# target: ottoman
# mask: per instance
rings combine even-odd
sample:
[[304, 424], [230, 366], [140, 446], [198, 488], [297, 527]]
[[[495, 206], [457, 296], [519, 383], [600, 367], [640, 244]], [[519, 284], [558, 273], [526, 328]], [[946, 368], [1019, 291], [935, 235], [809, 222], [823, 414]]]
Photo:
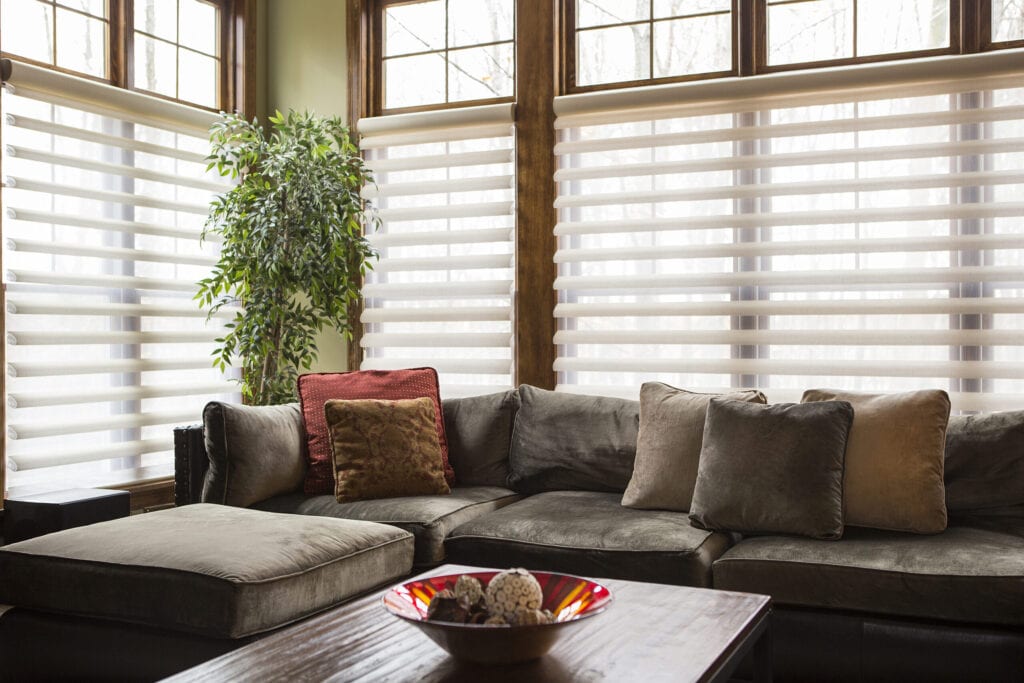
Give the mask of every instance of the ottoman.
[[[210, 504], [197, 504], [66, 530], [0, 548], [0, 605], [14, 605], [12, 613], [21, 611], [51, 618], [60, 615], [72, 622], [105, 620], [214, 639], [245, 639], [317, 613], [375, 587], [407, 575], [411, 571], [414, 547], [413, 534], [395, 527], [370, 522], [274, 513]], [[54, 656], [53, 642], [41, 646]]]

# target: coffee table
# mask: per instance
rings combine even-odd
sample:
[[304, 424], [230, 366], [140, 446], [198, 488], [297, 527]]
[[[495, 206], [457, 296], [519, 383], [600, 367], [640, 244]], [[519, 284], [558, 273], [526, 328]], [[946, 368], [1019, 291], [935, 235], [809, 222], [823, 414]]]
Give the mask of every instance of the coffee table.
[[[382, 591], [360, 598], [183, 672], [167, 681], [236, 681], [276, 680], [299, 681], [628, 681], [727, 681], [745, 656], [752, 655], [757, 683], [771, 681], [770, 597], [760, 595], [607, 579], [600, 581], [613, 592], [614, 600], [606, 613], [588, 619], [565, 633], [546, 656], [532, 662], [497, 667], [458, 663], [413, 626], [386, 613], [381, 604]], [[444, 565], [422, 575], [428, 576], [481, 570], [475, 567]]]

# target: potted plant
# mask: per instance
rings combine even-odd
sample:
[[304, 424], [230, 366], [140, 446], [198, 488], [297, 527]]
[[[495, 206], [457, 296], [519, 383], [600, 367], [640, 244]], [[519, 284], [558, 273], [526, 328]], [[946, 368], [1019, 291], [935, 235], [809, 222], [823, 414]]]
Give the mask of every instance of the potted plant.
[[349, 314], [359, 297], [361, 281], [374, 254], [363, 233], [363, 227], [378, 221], [360, 192], [372, 178], [347, 127], [337, 117], [325, 118], [291, 111], [285, 116], [278, 112], [269, 118], [270, 130], [266, 133], [260, 124], [229, 113], [211, 127], [210, 167], [238, 182], [214, 200], [201, 238], [217, 235], [221, 240], [219, 260], [210, 276], [198, 282], [197, 301], [211, 315], [228, 305], [239, 307], [214, 353], [214, 365], [224, 371], [237, 358], [242, 369], [241, 388], [245, 402], [256, 406], [295, 401], [297, 376], [301, 368], [308, 370], [319, 355], [314, 337], [323, 328], [332, 328], [351, 340], [354, 322]]

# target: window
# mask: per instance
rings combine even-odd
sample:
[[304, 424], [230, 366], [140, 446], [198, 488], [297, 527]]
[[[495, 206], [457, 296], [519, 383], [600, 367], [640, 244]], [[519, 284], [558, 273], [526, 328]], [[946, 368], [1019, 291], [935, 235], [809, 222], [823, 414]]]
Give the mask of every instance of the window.
[[996, 43], [1019, 43], [1024, 41], [1024, 0], [991, 0], [990, 18], [991, 30], [991, 42]]
[[223, 320], [208, 322], [193, 300], [196, 281], [208, 273], [216, 258], [216, 244], [198, 244], [211, 193], [223, 191], [226, 182], [206, 172], [207, 130], [215, 114], [16, 61], [3, 95], [5, 280], [7, 288], [7, 485], [49, 489], [125, 483], [168, 476], [172, 471], [172, 427], [196, 421], [206, 400], [235, 398], [236, 387], [211, 366], [210, 352]]
[[230, 34], [228, 16], [235, 4], [229, 0], [5, 0], [2, 4], [2, 21], [4, 29], [4, 52], [17, 58], [104, 80], [114, 85], [139, 89], [211, 109], [229, 109], [232, 77], [228, 46], [237, 38]]
[[675, 76], [729, 72], [733, 69], [732, 24], [731, 0], [583, 0], [575, 0], [575, 83], [581, 86], [665, 78]]
[[221, 12], [217, 4], [200, 0], [133, 0], [133, 85], [138, 88], [211, 108], [218, 107], [219, 95]]
[[366, 192], [380, 210], [381, 229], [368, 237], [381, 254], [364, 286], [365, 307], [362, 317], [364, 332], [361, 343], [366, 352], [360, 369], [391, 369], [428, 366], [438, 369], [442, 396], [472, 395], [507, 389], [512, 385], [512, 359], [513, 173], [512, 106], [498, 105], [366, 119], [359, 123], [363, 149], [368, 151], [368, 164], [376, 175], [377, 187]]
[[417, 2], [382, 2], [380, 19], [383, 35], [380, 78], [383, 82], [381, 109], [388, 110], [461, 102], [511, 98], [514, 90], [514, 0], [424, 0]]
[[773, 77], [769, 88], [753, 78], [740, 83], [679, 84], [674, 91], [647, 89], [568, 96], [557, 100], [559, 212], [557, 264], [558, 384], [563, 390], [633, 395], [642, 381], [659, 380], [701, 391], [760, 386], [773, 401], [798, 400], [803, 389], [819, 385], [879, 391], [946, 387], [957, 410], [997, 410], [1016, 406], [1024, 389], [1024, 210], [1018, 199], [1024, 187], [1024, 79], [1016, 53], [993, 53], [889, 68], [872, 66]]
[[108, 78], [108, 44], [110, 32], [108, 2], [103, 0], [5, 0], [2, 4], [3, 46], [5, 51], [43, 63], [101, 78]]

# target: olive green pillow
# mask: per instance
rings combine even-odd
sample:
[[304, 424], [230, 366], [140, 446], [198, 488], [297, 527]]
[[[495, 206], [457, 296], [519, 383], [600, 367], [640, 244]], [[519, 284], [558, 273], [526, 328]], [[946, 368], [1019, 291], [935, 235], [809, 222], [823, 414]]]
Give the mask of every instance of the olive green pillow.
[[690, 392], [658, 382], [648, 382], [641, 386], [639, 430], [633, 473], [621, 502], [623, 506], [644, 509], [660, 509], [686, 512], [690, 510], [696, 480], [708, 405], [712, 398], [719, 396], [735, 400], [765, 404], [767, 398], [757, 390], [737, 391], [722, 395]]
[[949, 396], [943, 390], [925, 390], [894, 394], [876, 394], [815, 388], [804, 393], [802, 402], [837, 400], [847, 401], [853, 405], [855, 415], [847, 450], [844, 490], [847, 525], [926, 534], [942, 532], [947, 524], [944, 478], [944, 452], [950, 405]]
[[783, 404], [763, 405], [714, 397], [709, 403], [690, 518], [694, 525], [704, 529], [756, 534], [794, 534], [829, 540], [841, 538], [843, 531], [843, 480], [844, 454], [854, 411], [848, 402], [832, 401], [809, 404]]
[[340, 502], [377, 498], [451, 493], [444, 474], [444, 462], [436, 426], [435, 405], [432, 399], [424, 398], [402, 400], [327, 400], [324, 409], [331, 444], [335, 476], [335, 497]]

